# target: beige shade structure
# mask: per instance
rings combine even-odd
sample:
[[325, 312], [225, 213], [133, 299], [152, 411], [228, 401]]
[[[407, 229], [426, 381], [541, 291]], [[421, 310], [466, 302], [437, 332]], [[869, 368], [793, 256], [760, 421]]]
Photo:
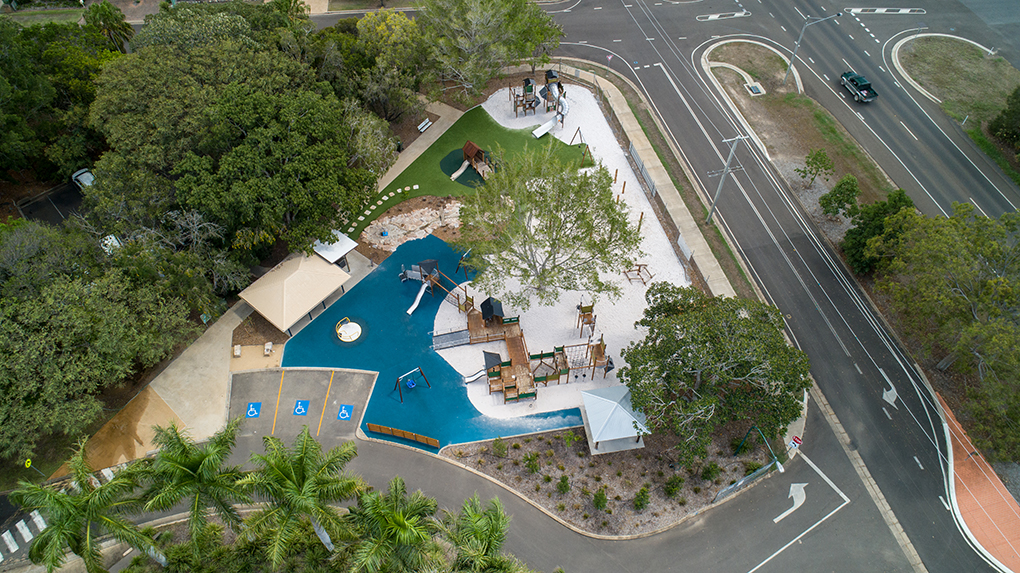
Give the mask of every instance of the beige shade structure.
[[349, 274], [318, 256], [307, 256], [303, 254], [292, 254], [240, 293], [240, 298], [244, 300], [257, 312], [264, 317], [277, 328], [285, 332], [305, 315], [336, 291], [350, 278]]

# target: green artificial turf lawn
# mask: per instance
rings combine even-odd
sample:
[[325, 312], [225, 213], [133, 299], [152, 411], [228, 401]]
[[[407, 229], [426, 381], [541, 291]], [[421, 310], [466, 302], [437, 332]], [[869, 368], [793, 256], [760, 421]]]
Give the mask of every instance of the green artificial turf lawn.
[[[367, 207], [360, 212], [366, 218], [361, 221], [356, 221], [348, 235], [353, 238], [359, 236], [366, 226], [391, 207], [408, 199], [425, 195], [442, 196], [459, 196], [471, 191], [482, 179], [469, 167], [454, 183], [449, 177], [463, 162], [462, 149], [466, 141], [470, 140], [483, 149], [491, 152], [498, 144], [509, 158], [527, 148], [539, 145], [553, 145], [556, 154], [562, 161], [578, 163], [582, 155], [582, 146], [578, 144], [570, 146], [548, 134], [537, 140], [531, 133], [533, 129], [544, 122], [537, 119], [535, 126], [518, 130], [507, 129], [499, 125], [480, 105], [468, 111], [380, 193], [373, 198], [370, 205], [382, 199], [384, 204], [379, 205], [366, 216]], [[412, 188], [388, 198], [388, 194], [407, 187]], [[585, 160], [586, 167], [593, 164], [589, 154]]]

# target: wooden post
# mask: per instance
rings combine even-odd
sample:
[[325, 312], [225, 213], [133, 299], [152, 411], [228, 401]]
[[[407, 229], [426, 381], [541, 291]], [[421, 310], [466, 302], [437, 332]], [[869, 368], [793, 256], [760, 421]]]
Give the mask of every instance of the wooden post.
[[621, 194], [625, 193], [626, 185], [626, 181], [624, 181], [623, 184]]
[[639, 234], [640, 232], [643, 220], [643, 212], [641, 212], [639, 217], [638, 232]]
[[618, 175], [618, 168], [617, 168], [614, 173], [614, 178], [613, 183], [616, 184]]

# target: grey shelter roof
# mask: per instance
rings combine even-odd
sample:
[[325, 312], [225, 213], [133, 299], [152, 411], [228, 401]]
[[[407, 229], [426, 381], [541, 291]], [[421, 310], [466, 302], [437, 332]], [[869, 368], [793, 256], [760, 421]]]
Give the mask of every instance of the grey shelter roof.
[[645, 415], [632, 409], [630, 397], [630, 389], [625, 385], [582, 391], [583, 402], [590, 428], [591, 439], [596, 442], [636, 437], [640, 434], [634, 425], [636, 421], [642, 433], [648, 433]]

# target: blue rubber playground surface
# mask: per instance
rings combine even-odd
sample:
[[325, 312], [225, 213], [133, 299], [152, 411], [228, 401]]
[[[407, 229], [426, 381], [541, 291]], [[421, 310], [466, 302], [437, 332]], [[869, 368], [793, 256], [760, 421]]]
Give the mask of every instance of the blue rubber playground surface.
[[[296, 367], [351, 368], [380, 372], [362, 420], [362, 430], [374, 437], [430, 449], [422, 444], [367, 431], [368, 422], [438, 439], [441, 446], [583, 425], [580, 410], [576, 408], [509, 419], [498, 419], [482, 415], [469, 401], [462, 376], [431, 348], [435, 316], [443, 299], [441, 290], [433, 297], [426, 293], [412, 316], [406, 314], [421, 286], [419, 281], [401, 282], [398, 277], [402, 264], [407, 268], [424, 260], [436, 259], [442, 272], [453, 278], [459, 257], [444, 241], [430, 235], [401, 246], [370, 274], [286, 343], [282, 363], [283, 368]], [[345, 317], [360, 324], [363, 330], [360, 338], [353, 343], [341, 343], [335, 332], [336, 323]], [[414, 389], [402, 386], [403, 404], [394, 385], [398, 378], [420, 366], [432, 388], [419, 378]]]

